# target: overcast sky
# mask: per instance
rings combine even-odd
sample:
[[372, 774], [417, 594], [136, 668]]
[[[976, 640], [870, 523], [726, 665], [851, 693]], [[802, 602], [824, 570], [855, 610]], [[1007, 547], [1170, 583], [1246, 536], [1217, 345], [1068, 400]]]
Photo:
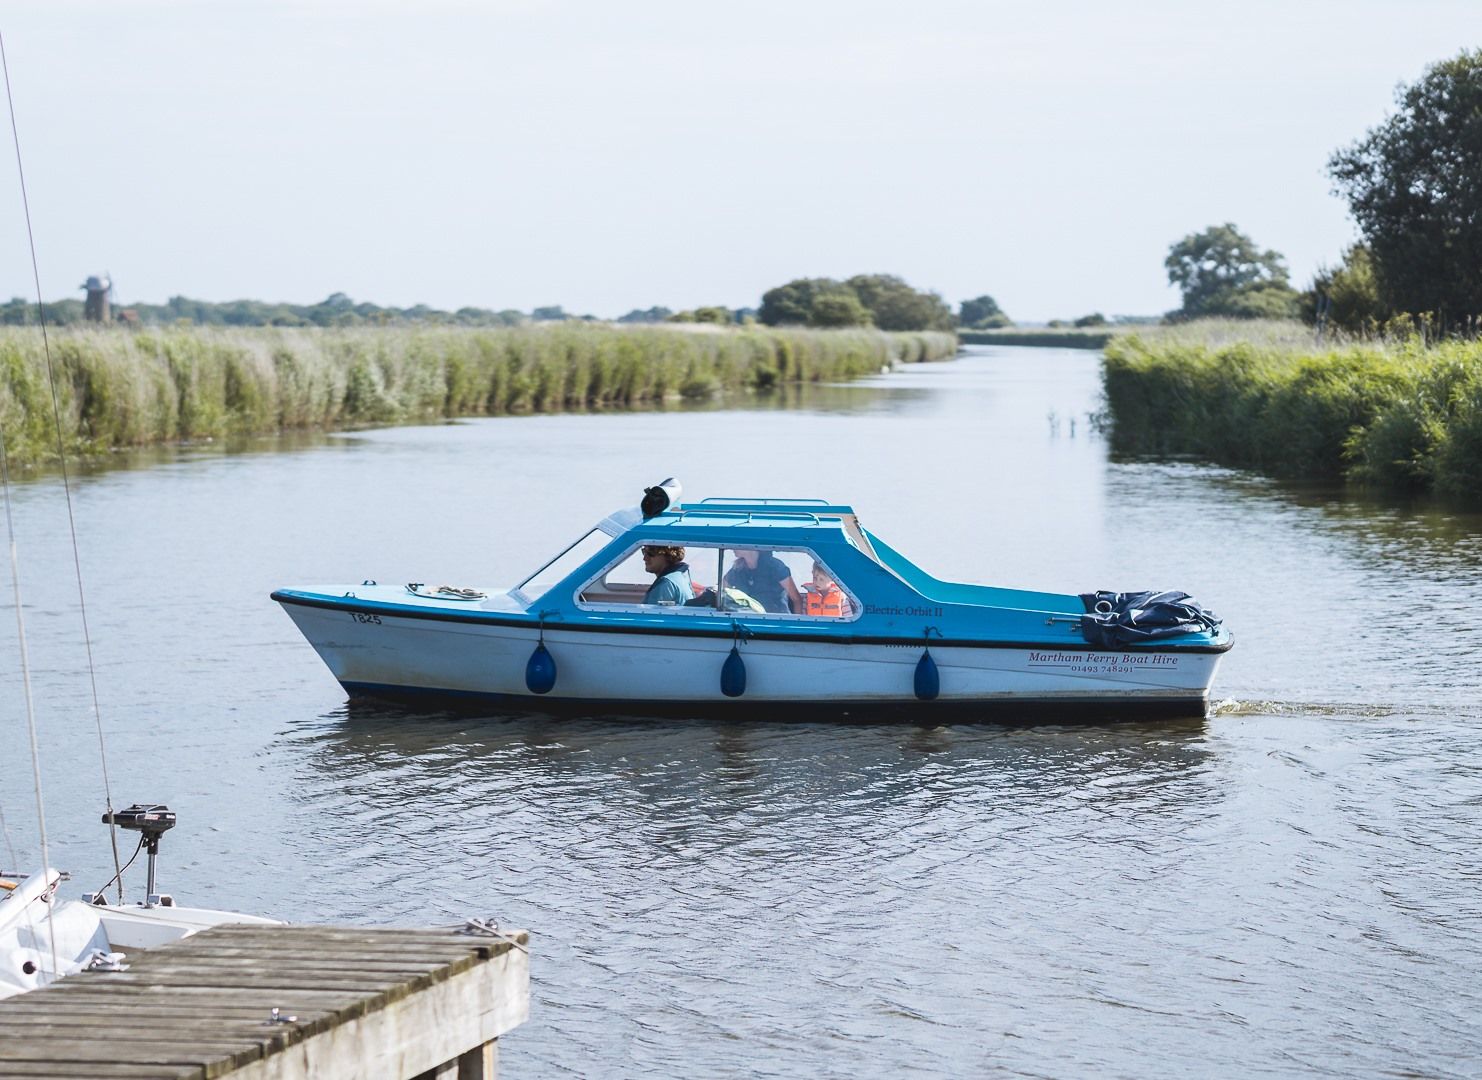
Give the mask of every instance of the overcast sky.
[[[383, 305], [512, 308], [561, 303], [569, 311], [613, 317], [635, 307], [754, 306], [765, 289], [795, 277], [893, 272], [953, 303], [988, 292], [1016, 319], [1157, 313], [1178, 305], [1161, 265], [1170, 242], [1227, 219], [1286, 256], [1298, 286], [1354, 238], [1353, 226], [1324, 173], [1327, 156], [1384, 118], [1398, 83], [1414, 81], [1428, 64], [1482, 43], [1479, 0], [1245, 0], [1237, 5], [1168, 0], [1029, 3], [833, 0], [733, 4], [536, 0], [411, 3], [39, 0], [0, 9], [46, 298], [73, 295], [86, 275], [111, 270], [119, 302], [159, 302], [173, 295], [315, 302], [336, 291]], [[0, 294], [33, 296], [14, 164], [0, 172]]]

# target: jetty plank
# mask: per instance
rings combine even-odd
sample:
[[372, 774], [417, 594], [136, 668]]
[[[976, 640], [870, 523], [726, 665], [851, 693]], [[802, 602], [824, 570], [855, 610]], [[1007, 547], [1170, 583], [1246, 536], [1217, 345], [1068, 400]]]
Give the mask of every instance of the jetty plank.
[[6, 1039], [4, 1046], [5, 1061], [14, 1063], [60, 1061], [93, 1067], [118, 1061], [142, 1065], [204, 1066], [215, 1061], [228, 1060], [234, 1065], [243, 1065], [262, 1056], [262, 1047], [244, 1040], [239, 1041], [201, 1038], [193, 1040], [144, 1039], [125, 1042], [105, 1037], [80, 1039], [72, 1032], [64, 1036]]
[[497, 1064], [496, 1040], [528, 1015], [528, 936], [521, 933], [506, 938], [448, 930], [388, 930], [353, 928], [224, 926], [129, 957], [127, 972], [85, 972], [0, 1004], [0, 1080], [21, 1076], [183, 1080], [308, 1080], [337, 1080], [368, 1076], [409, 1078], [429, 1074], [465, 1080], [491, 1079]]
[[[100, 1066], [88, 1075], [97, 1080], [203, 1080], [205, 1074], [202, 1068], [195, 1066], [179, 1067], [163, 1065], [135, 1065], [113, 1063]], [[17, 1065], [9, 1065], [0, 1060], [0, 1078], [41, 1077], [55, 1077], [75, 1080], [79, 1075], [75, 1064], [52, 1062], [28, 1062]]]

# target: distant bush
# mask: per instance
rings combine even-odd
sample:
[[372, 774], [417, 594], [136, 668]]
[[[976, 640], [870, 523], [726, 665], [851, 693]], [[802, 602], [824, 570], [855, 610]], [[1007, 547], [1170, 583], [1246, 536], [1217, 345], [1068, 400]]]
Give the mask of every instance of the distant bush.
[[1352, 334], [1374, 333], [1390, 319], [1392, 313], [1381, 298], [1374, 262], [1370, 251], [1360, 243], [1345, 250], [1341, 264], [1335, 268], [1322, 267], [1316, 273], [1310, 287], [1299, 299], [1303, 320], [1310, 324], [1336, 328]]
[[991, 295], [987, 294], [961, 302], [959, 307], [958, 320], [960, 327], [970, 329], [987, 329], [1011, 325], [1011, 321]]
[[675, 313], [670, 308], [659, 306], [655, 306], [648, 309], [634, 309], [619, 317], [616, 322], [625, 324], [634, 323], [658, 323], [666, 320]]
[[665, 321], [677, 323], [707, 323], [717, 325], [729, 325], [736, 321], [733, 312], [728, 308], [721, 306], [703, 306], [698, 308], [669, 315]]

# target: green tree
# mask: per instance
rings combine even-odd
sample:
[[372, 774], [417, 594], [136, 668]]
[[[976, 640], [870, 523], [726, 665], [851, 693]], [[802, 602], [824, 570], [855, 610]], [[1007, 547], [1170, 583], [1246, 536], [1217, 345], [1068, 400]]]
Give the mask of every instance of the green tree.
[[791, 281], [764, 293], [758, 315], [759, 321], [767, 325], [807, 324], [814, 300], [821, 295], [853, 295], [848, 286], [829, 278], [804, 278]]
[[758, 319], [766, 325], [809, 324], [817, 301], [824, 296], [844, 298], [845, 304], [825, 305], [826, 317], [842, 317], [851, 299], [859, 303], [868, 315], [868, 320], [883, 330], [954, 330], [955, 322], [951, 310], [937, 293], [917, 291], [900, 278], [892, 275], [857, 275], [843, 282], [828, 278], [798, 279], [764, 293]]
[[1429, 67], [1417, 83], [1396, 91], [1398, 111], [1351, 146], [1335, 153], [1328, 164], [1336, 192], [1345, 196], [1375, 263], [1376, 282], [1381, 299], [1395, 312], [1435, 313], [1445, 326], [1482, 311], [1482, 52], [1481, 48]]
[[823, 328], [832, 328], [869, 325], [872, 316], [856, 295], [849, 293], [826, 293], [816, 297], [809, 309], [808, 326]]
[[1173, 315], [1179, 318], [1222, 316], [1241, 318], [1264, 317], [1291, 317], [1297, 313], [1296, 294], [1291, 288], [1283, 257], [1275, 250], [1261, 250], [1231, 222], [1188, 235], [1171, 246], [1165, 264], [1170, 283], [1177, 285], [1183, 293], [1183, 307]]
[[855, 275], [844, 283], [852, 289], [880, 329], [890, 331], [953, 330], [956, 324], [950, 308], [937, 293], [917, 291], [896, 275]]
[[981, 329], [1012, 324], [992, 296], [986, 294], [960, 303], [958, 319], [960, 325], [966, 328]]
[[1077, 328], [1089, 328], [1106, 326], [1109, 322], [1103, 314], [1097, 312], [1075, 319], [1072, 325]]
[[1381, 299], [1372, 256], [1363, 244], [1354, 244], [1344, 252], [1342, 263], [1336, 268], [1319, 267], [1310, 287], [1300, 298], [1303, 318], [1309, 323], [1316, 323], [1320, 317], [1325, 324], [1356, 332], [1375, 330], [1389, 319], [1391, 312]]

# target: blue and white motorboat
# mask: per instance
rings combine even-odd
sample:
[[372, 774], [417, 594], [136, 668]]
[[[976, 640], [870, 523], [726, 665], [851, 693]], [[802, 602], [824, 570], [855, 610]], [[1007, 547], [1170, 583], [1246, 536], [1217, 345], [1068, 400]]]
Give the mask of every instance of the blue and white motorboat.
[[[853, 716], [886, 713], [917, 721], [951, 712], [985, 718], [1053, 714], [1073, 719], [1204, 714], [1216, 668], [1233, 640], [1221, 621], [1181, 592], [1050, 594], [935, 579], [861, 525], [853, 508], [821, 500], [714, 498], [683, 504], [673, 480], [646, 490], [640, 506], [612, 513], [516, 586], [507, 590], [374, 583], [280, 589], [273, 594], [351, 697], [461, 699], [550, 713], [661, 715]], [[683, 586], [654, 591], [660, 570]]]

